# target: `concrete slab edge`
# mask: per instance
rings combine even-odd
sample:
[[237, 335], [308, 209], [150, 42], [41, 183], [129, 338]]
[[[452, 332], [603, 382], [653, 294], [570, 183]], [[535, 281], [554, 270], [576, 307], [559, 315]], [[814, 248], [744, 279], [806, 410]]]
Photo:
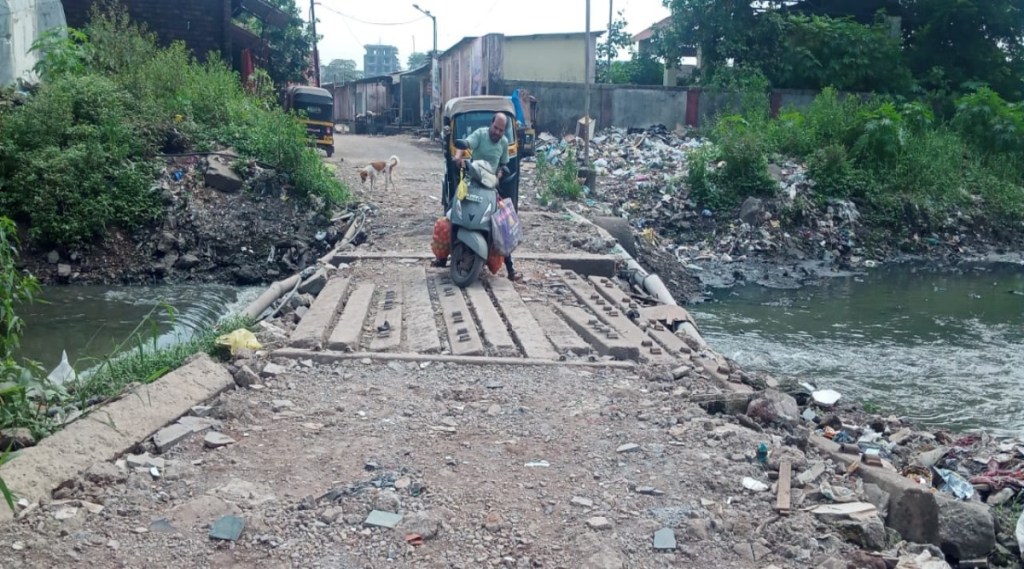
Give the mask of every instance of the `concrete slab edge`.
[[273, 351], [269, 356], [292, 359], [310, 359], [318, 363], [332, 363], [340, 361], [369, 359], [375, 361], [399, 361], [448, 363], [480, 365], [560, 366], [598, 368], [633, 369], [638, 365], [634, 362], [620, 361], [562, 361], [542, 359], [506, 357], [472, 356], [461, 356], [438, 354], [362, 352], [315, 351], [290, 348], [283, 348]]
[[[97, 462], [114, 460], [161, 428], [186, 414], [191, 408], [212, 398], [234, 385], [233, 379], [226, 369], [204, 354], [198, 354], [183, 366], [152, 383], [141, 387], [117, 400], [94, 409], [89, 414], [41, 441], [38, 445], [21, 451], [15, 459], [0, 468], [0, 475], [17, 497], [35, 503], [66, 481], [73, 479]], [[0, 523], [13, 520], [12, 512], [4, 505], [0, 505]]]

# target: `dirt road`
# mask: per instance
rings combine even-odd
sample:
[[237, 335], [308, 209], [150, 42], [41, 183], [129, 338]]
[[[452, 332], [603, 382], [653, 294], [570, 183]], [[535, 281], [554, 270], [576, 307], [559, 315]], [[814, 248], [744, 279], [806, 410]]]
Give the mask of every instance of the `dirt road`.
[[[851, 548], [806, 514], [783, 517], [773, 514], [774, 493], [744, 490], [744, 476], [771, 483], [770, 471], [753, 460], [758, 442], [773, 442], [770, 436], [738, 426], [732, 415], [709, 415], [687, 396], [712, 387], [704, 372], [683, 364], [676, 372], [644, 366], [633, 369], [465, 366], [433, 362], [383, 362], [367, 360], [329, 365], [282, 359], [278, 370], [264, 369], [258, 384], [226, 393], [211, 403], [212, 429], [230, 438], [204, 443], [204, 431], [156, 455], [149, 440], [135, 448], [159, 458], [141, 465], [101, 463], [16, 523], [0, 528], [3, 567], [424, 568], [585, 568], [710, 567], [721, 568], [816, 567]], [[428, 251], [430, 230], [438, 211], [440, 157], [405, 139], [341, 136], [339, 172], [350, 181], [356, 180], [354, 166], [395, 154], [401, 157], [397, 190], [369, 192], [354, 182], [352, 187], [378, 205], [366, 247], [372, 250]], [[527, 250], [569, 250], [573, 241], [560, 234], [585, 235], [584, 230], [560, 218], [532, 215]], [[227, 514], [245, 521], [238, 541], [211, 539], [210, 526]], [[397, 529], [366, 525], [372, 510], [401, 514]], [[799, 450], [784, 449], [796, 468], [807, 460]]]
[[[368, 242], [362, 246], [371, 251], [429, 252], [429, 245], [434, 222], [441, 214], [440, 195], [444, 169], [443, 155], [437, 142], [420, 141], [402, 136], [385, 137], [341, 136], [337, 139], [337, 152], [331, 162], [337, 164], [339, 173], [349, 184], [358, 199], [372, 202], [378, 209], [373, 221]], [[540, 211], [535, 207], [529, 178], [520, 185], [520, 208], [523, 212], [524, 232], [523, 252], [567, 252], [581, 250], [593, 253], [606, 253], [611, 247], [589, 227], [569, 221], [562, 216]], [[393, 154], [401, 161], [394, 180], [398, 188], [383, 190], [383, 181], [379, 178], [375, 190], [360, 182], [357, 170], [371, 161], [389, 159]], [[524, 163], [523, 172], [529, 177], [532, 172], [532, 163]]]

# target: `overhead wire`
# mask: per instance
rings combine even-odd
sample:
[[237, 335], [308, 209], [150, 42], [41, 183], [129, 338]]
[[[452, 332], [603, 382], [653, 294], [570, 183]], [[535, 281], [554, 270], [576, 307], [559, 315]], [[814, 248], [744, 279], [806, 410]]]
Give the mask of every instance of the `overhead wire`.
[[327, 10], [345, 18], [353, 20], [353, 21], [367, 25], [382, 26], [397, 26], [408, 25], [417, 22], [426, 18], [426, 16], [424, 15], [408, 21], [402, 22], [373, 22], [364, 20], [341, 12], [320, 2], [320, 6]]

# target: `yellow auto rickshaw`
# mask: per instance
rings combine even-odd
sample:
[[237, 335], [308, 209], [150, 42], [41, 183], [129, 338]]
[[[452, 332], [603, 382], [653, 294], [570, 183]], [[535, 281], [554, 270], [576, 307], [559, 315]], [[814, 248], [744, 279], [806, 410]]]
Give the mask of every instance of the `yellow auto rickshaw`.
[[300, 121], [305, 124], [307, 134], [315, 146], [324, 149], [329, 157], [333, 155], [334, 149], [334, 144], [333, 140], [334, 128], [333, 116], [334, 108], [333, 98], [330, 92], [322, 88], [306, 86], [291, 86], [286, 93], [284, 107], [286, 111], [295, 111]]

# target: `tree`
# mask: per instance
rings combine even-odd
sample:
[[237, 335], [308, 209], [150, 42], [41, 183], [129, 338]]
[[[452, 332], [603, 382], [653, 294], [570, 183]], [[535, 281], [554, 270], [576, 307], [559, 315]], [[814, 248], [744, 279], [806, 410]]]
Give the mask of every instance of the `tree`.
[[266, 0], [272, 5], [288, 15], [288, 23], [282, 27], [266, 24], [250, 14], [244, 12], [239, 18], [239, 22], [249, 30], [266, 41], [269, 48], [268, 61], [264, 66], [276, 85], [282, 85], [288, 82], [304, 82], [309, 79], [307, 74], [311, 66], [311, 55], [314, 39], [311, 26], [301, 19], [298, 7], [294, 0]]
[[970, 91], [978, 83], [988, 84], [1003, 97], [1012, 100], [1021, 100], [1024, 96], [1024, 3], [1020, 0], [915, 0], [908, 4], [904, 32], [907, 41], [908, 63], [926, 90], [948, 91], [953, 93]]
[[778, 86], [817, 88], [821, 85], [845, 85], [852, 90], [905, 91], [907, 69], [913, 72], [912, 80], [928, 92], [939, 91], [948, 99], [982, 84], [989, 84], [1004, 97], [1017, 101], [1024, 97], [1024, 8], [1020, 0], [663, 0], [672, 13], [669, 24], [656, 35], [656, 52], [669, 63], [679, 62], [686, 49], [699, 48], [701, 58], [700, 81], [711, 81], [716, 72], [733, 65], [760, 69]]
[[407, 62], [408, 69], [414, 69], [431, 62], [431, 57], [433, 50], [426, 52], [415, 52], [409, 55]]
[[339, 84], [359, 79], [363, 77], [362, 71], [357, 69], [357, 62], [347, 59], [335, 59], [321, 69], [321, 82]]
[[623, 12], [621, 9], [617, 14], [617, 18], [613, 20], [603, 41], [596, 45], [596, 70], [597, 82], [604, 83], [615, 83], [615, 77], [620, 75], [609, 67], [609, 61], [616, 59], [623, 48], [632, 51], [632, 37], [625, 30], [627, 23], [623, 16]]
[[[669, 64], [679, 63], [688, 49], [698, 48], [701, 55], [701, 68], [698, 73], [710, 80], [715, 71], [727, 65], [730, 58], [736, 64], [743, 64], [750, 53], [758, 53], [757, 49], [752, 49], [753, 39], [761, 36], [761, 23], [757, 18], [750, 0], [663, 0], [664, 5], [671, 10], [672, 16], [668, 24], [657, 31], [655, 35], [656, 52]], [[774, 47], [761, 45], [761, 49]]]

